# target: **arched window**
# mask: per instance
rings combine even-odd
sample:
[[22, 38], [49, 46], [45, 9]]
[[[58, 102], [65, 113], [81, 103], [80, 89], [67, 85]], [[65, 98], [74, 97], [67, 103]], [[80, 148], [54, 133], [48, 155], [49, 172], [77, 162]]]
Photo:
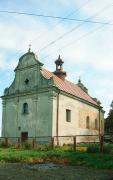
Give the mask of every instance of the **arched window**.
[[98, 130], [98, 121], [99, 120], [95, 119], [95, 129]]
[[28, 105], [29, 104], [25, 103], [23, 105], [23, 114], [28, 114]]
[[89, 129], [90, 127], [90, 119], [88, 115], [86, 118], [86, 128]]

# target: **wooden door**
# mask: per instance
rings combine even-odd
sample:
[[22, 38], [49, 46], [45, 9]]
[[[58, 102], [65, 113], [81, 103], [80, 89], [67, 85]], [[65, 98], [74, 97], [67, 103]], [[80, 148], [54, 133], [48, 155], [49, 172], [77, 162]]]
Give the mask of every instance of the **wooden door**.
[[22, 132], [21, 135], [21, 142], [24, 142], [28, 140], [28, 132]]

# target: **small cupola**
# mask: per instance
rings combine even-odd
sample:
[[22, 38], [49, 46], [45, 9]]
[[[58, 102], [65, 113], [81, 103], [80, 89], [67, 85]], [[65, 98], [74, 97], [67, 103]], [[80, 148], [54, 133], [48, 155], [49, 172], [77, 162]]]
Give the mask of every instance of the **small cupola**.
[[63, 80], [65, 80], [66, 74], [65, 70], [64, 72], [63, 69], [63, 65], [64, 61], [61, 59], [60, 54], [58, 58], [55, 62], [56, 66], [56, 71], [55, 69], [54, 74]]

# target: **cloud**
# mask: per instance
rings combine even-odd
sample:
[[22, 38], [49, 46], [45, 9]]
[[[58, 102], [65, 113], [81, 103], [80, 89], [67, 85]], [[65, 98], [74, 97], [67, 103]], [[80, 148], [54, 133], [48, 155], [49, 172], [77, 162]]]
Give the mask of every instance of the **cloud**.
[[[107, 0], [94, 0], [96, 1], [91, 0], [85, 7], [81, 9], [83, 15], [86, 15], [88, 17], [93, 15], [91, 14], [95, 14], [97, 16], [93, 18], [99, 20], [101, 20], [106, 21], [104, 20], [109, 21], [111, 19], [112, 15], [113, 2], [110, 0], [105, 1]], [[79, 2], [80, 1], [76, 2], [79, 3]]]
[[[112, 33], [112, 28], [110, 29], [106, 29], [106, 27], [105, 27], [96, 33], [86, 37], [77, 42], [76, 41], [77, 38], [76, 37], [74, 44], [73, 42], [71, 46], [68, 46], [62, 50], [64, 56], [68, 59], [70, 59], [71, 62], [75, 64], [86, 64], [90, 65], [94, 68], [101, 71], [112, 71], [113, 69], [113, 61], [112, 54], [113, 44], [108, 42], [112, 41], [111, 40], [113, 36]], [[83, 30], [81, 31], [80, 29], [81, 35]], [[106, 39], [107, 36], [107, 41]]]
[[[0, 26], [0, 32], [1, 36], [0, 47], [6, 49], [17, 52], [18, 51], [22, 52], [22, 53], [26, 51], [27, 48], [29, 43], [32, 43], [34, 51], [39, 52], [39, 54], [40, 58], [43, 54], [48, 55], [50, 52], [50, 59], [52, 56], [54, 57], [61, 52], [65, 58], [66, 59], [68, 59], [74, 63], [77, 63], [90, 64], [94, 67], [99, 70], [112, 70], [113, 65], [112, 60], [112, 55], [108, 55], [109, 51], [111, 54], [111, 50], [113, 47], [113, 45], [109, 43], [109, 42], [112, 37], [112, 29], [110, 30], [105, 30], [104, 32], [104, 29], [99, 32], [85, 38], [83, 38], [76, 43], [76, 39], [77, 39], [82, 35], [86, 33], [87, 33], [88, 29], [86, 27], [82, 26], [77, 30], [75, 32], [71, 33], [61, 40], [58, 41], [54, 44], [48, 48], [41, 52], [40, 53], [40, 49], [47, 45], [49, 41], [50, 42], [54, 41], [55, 39], [71, 29], [71, 28], [75, 26], [70, 23], [72, 22], [68, 22], [69, 26], [64, 26], [64, 22], [63, 24], [59, 24], [54, 30], [55, 31], [51, 31], [51, 25], [46, 24], [46, 21], [42, 21], [36, 18], [24, 16], [14, 16], [14, 23], [13, 20], [9, 23], [2, 23]], [[88, 5], [81, 9], [81, 13], [85, 11], [90, 14], [96, 13], [94, 12], [98, 10], [95, 8], [97, 7], [101, 8], [102, 3], [104, 7], [105, 3], [106, 5], [106, 1], [102, 1], [101, 3], [96, 1], [95, 4], [93, 11], [90, 10], [94, 3], [89, 3]], [[75, 38], [75, 43], [61, 51], [62, 47], [67, 44], [74, 40]], [[105, 45], [105, 36], [108, 39]], [[11, 64], [15, 64], [14, 60], [13, 59]], [[107, 51], [104, 56], [102, 53], [106, 51]], [[106, 47], [110, 47], [108, 52]], [[59, 4], [61, 2], [63, 4], [65, 3], [60, 1], [59, 0]], [[99, 45], [97, 48], [97, 41]], [[81, 2], [80, 0], [80, 4], [77, 6], [80, 6]], [[9, 24], [11, 23], [12, 25]], [[103, 33], [103, 38], [102, 36]]]

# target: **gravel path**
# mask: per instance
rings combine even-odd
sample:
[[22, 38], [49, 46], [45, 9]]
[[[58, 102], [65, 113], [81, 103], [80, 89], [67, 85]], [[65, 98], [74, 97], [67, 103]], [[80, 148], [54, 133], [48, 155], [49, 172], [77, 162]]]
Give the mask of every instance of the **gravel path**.
[[1, 163], [0, 166], [0, 180], [113, 180], [113, 170], [95, 170], [91, 168], [64, 165], [51, 163], [36, 164], [20, 163]]

